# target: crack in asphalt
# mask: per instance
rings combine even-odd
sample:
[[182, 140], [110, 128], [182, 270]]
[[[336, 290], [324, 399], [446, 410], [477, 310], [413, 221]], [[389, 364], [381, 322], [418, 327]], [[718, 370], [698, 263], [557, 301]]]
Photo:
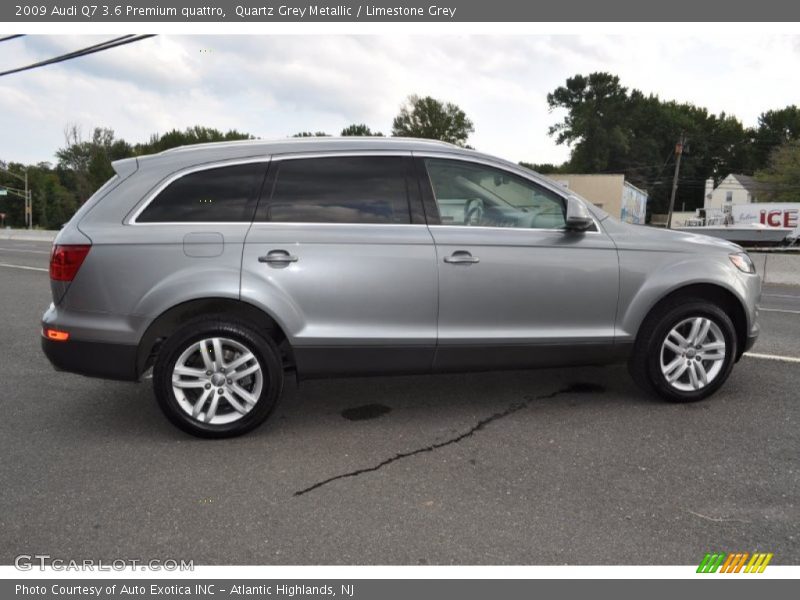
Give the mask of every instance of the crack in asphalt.
[[434, 451], [447, 446], [458, 443], [472, 436], [493, 422], [511, 415], [529, 406], [532, 401], [550, 399], [565, 393], [596, 393], [604, 391], [603, 387], [596, 384], [586, 383], [576, 383], [548, 394], [526, 398], [521, 402], [511, 404], [504, 410], [479, 420], [475, 425], [468, 430], [450, 439], [410, 451], [399, 453], [373, 466], [360, 469], [337, 475], [321, 481], [301, 490], [295, 492], [292, 496], [299, 497], [337, 480], [355, 477], [359, 475], [376, 471], [396, 461], [420, 454]]

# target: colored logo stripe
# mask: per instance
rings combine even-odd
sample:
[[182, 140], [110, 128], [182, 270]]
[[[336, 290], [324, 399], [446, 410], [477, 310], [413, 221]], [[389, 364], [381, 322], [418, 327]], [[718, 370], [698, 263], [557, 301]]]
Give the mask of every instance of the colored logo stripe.
[[773, 556], [773, 553], [758, 553], [754, 554], [744, 571], [746, 573], [763, 573]]
[[773, 553], [754, 553], [751, 555], [746, 552], [739, 552], [737, 553], [706, 553], [696, 571], [698, 573], [737, 573], [741, 572], [748, 573], [763, 573], [773, 556]]
[[727, 555], [724, 553], [707, 553], [701, 562], [696, 572], [701, 573], [715, 573]]
[[738, 573], [749, 556], [749, 553], [730, 553], [720, 572], [723, 573]]

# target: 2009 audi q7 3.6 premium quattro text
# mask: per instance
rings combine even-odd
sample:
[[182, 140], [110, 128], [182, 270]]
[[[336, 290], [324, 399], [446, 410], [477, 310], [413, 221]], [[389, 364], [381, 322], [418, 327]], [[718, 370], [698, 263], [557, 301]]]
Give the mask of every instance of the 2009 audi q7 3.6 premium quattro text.
[[57, 369], [112, 379], [137, 380], [152, 367], [155, 395], [166, 416], [178, 427], [204, 437], [239, 435], [264, 422], [277, 402], [288, 372], [304, 378], [346, 375], [415, 373], [599, 364], [626, 361], [638, 385], [673, 402], [699, 400], [720, 389], [735, 363], [756, 340], [760, 280], [747, 254], [734, 244], [707, 237], [624, 224], [561, 187], [515, 164], [443, 143], [409, 139], [330, 139], [239, 142], [185, 147], [113, 163], [116, 175], [83, 205], [54, 241], [50, 270], [53, 301], [42, 322], [43, 350]]

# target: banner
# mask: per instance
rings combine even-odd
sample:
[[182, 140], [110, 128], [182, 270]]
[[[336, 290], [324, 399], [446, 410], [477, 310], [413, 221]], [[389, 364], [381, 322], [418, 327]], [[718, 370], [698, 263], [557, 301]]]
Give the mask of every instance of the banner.
[[667, 21], [676, 22], [783, 22], [800, 20], [800, 4], [776, 0], [764, 0], [756, 4], [739, 0], [729, 2], [711, 1], [674, 0], [668, 3], [642, 2], [638, 0], [608, 0], [601, 2], [590, 0], [567, 0], [560, 2], [521, 2], [517, 0], [497, 0], [490, 2], [475, 0], [447, 0], [440, 2], [417, 0], [394, 0], [389, 3], [363, 3], [347, 0], [328, 2], [305, 2], [296, 0], [268, 1], [240, 0], [234, 3], [221, 0], [131, 0], [127, 2], [73, 2], [69, 0], [55, 0], [50, 2], [16, 2], [0, 4], [0, 21], [15, 23], [78, 22], [228, 22], [237, 23], [260, 22], [601, 22]]

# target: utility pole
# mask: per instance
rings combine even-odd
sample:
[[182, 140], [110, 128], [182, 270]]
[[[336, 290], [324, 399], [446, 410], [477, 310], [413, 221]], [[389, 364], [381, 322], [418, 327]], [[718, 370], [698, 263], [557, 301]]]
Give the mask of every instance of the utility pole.
[[685, 143], [685, 137], [682, 131], [679, 141], [676, 144], [675, 149], [676, 161], [671, 194], [666, 228], [671, 229], [672, 218], [677, 189], [678, 187], [678, 182], [681, 160]]
[[31, 193], [28, 187], [28, 175], [27, 170], [25, 170], [24, 177], [25, 203], [25, 211], [27, 228], [32, 230], [32, 204]]

